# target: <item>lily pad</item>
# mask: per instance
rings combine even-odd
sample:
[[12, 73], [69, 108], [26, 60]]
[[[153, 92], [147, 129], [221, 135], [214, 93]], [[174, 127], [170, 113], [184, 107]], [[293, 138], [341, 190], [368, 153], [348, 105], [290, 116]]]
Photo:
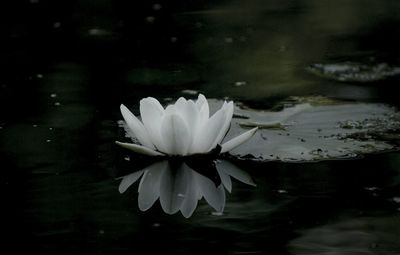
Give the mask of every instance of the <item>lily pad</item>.
[[391, 78], [396, 77], [400, 75], [400, 67], [391, 66], [386, 63], [372, 64], [370, 65], [352, 62], [340, 62], [342, 63], [322, 64], [313, 64], [305, 69], [310, 72], [319, 76], [341, 82], [351, 82], [364, 83], [382, 81]]
[[[399, 139], [400, 121], [400, 114], [393, 107], [376, 103], [365, 103], [343, 102], [328, 99], [324, 100], [312, 98], [298, 98], [292, 99], [282, 104], [283, 110], [277, 111], [257, 110], [236, 105], [234, 117], [232, 121], [231, 128], [226, 138], [227, 140], [248, 128], [259, 127], [259, 129], [252, 139], [230, 152], [234, 156], [243, 159], [251, 159], [261, 161], [283, 161], [287, 162], [300, 161], [313, 161], [352, 158], [366, 154], [399, 149], [395, 142]], [[222, 103], [214, 101], [211, 105]]]

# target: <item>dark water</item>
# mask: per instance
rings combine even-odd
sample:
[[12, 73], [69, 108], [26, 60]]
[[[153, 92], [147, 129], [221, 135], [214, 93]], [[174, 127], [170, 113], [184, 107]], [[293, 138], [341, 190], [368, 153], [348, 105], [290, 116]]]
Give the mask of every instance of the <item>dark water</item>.
[[41, 254], [70, 254], [75, 251], [90, 254], [137, 254], [157, 252], [176, 254], [201, 254], [213, 252], [225, 254], [400, 254], [400, 153], [394, 152], [367, 156], [361, 159], [312, 163], [264, 163], [238, 162], [239, 167], [253, 177], [258, 187], [249, 186], [233, 180], [232, 194], [227, 192], [224, 214], [218, 214], [202, 199], [191, 217], [187, 219], [180, 214], [170, 215], [164, 213], [158, 201], [146, 213], [138, 209], [137, 184], [121, 195], [118, 191], [119, 181], [114, 179], [125, 154], [113, 142], [123, 134], [116, 121], [120, 119], [119, 106], [121, 102], [133, 109], [138, 109], [137, 101], [146, 96], [175, 99], [182, 95], [190, 97], [185, 90], [199, 91], [211, 98], [229, 98], [266, 110], [276, 102], [289, 96], [319, 95], [346, 100], [385, 103], [399, 107], [399, 96], [395, 91], [399, 79], [372, 82], [367, 84], [340, 83], [306, 73], [305, 68], [311, 64], [350, 61], [362, 63], [386, 63], [396, 66], [400, 65], [399, 44], [400, 4], [397, 0], [305, 1], [157, 1], [56, 1], [33, 0], [29, 1], [5, 1], [1, 9], [0, 86], [0, 149], [3, 196], [3, 233], [6, 237], [4, 249], [37, 251]]

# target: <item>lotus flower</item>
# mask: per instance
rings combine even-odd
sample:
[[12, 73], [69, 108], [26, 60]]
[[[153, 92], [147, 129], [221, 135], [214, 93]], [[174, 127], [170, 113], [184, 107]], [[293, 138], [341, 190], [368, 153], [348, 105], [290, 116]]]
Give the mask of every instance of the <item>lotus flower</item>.
[[205, 176], [194, 170], [187, 164], [183, 162], [178, 165], [171, 164], [166, 160], [153, 164], [141, 170], [122, 177], [122, 180], [119, 186], [119, 192], [123, 193], [132, 185], [140, 179], [138, 190], [138, 206], [141, 211], [146, 211], [151, 208], [158, 199], [164, 212], [168, 214], [174, 214], [181, 210], [182, 215], [187, 218], [191, 216], [198, 205], [198, 201], [204, 198], [208, 204], [218, 212], [223, 212], [226, 199], [224, 187], [230, 193], [232, 189], [232, 184], [231, 177], [251, 186], [256, 186], [252, 179], [248, 174], [231, 163], [227, 161], [218, 162], [216, 166], [217, 173], [221, 181], [219, 184], [214, 183], [210, 178]]
[[224, 103], [222, 107], [210, 117], [209, 110], [209, 106], [206, 98], [201, 93], [195, 102], [182, 97], [177, 100], [175, 104], [168, 106], [164, 109], [157, 99], [151, 97], [145, 98], [140, 101], [140, 107], [141, 121], [126, 107], [122, 104], [120, 108], [122, 115], [125, 120], [128, 134], [132, 137], [136, 137], [140, 144], [116, 142], [117, 144], [134, 152], [151, 156], [187, 156], [195, 154], [206, 154], [221, 146], [221, 153], [227, 152], [233, 149], [249, 139], [256, 132], [257, 128], [252, 129], [220, 145], [229, 128], [233, 114], [234, 106], [232, 101]]

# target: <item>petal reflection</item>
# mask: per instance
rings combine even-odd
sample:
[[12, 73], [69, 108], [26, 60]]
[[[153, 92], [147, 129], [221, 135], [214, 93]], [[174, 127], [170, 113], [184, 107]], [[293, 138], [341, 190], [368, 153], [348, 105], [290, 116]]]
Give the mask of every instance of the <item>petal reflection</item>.
[[[250, 175], [246, 172], [242, 170], [235, 165], [228, 161], [221, 161], [217, 166], [218, 173], [225, 173], [225, 174], [234, 178], [241, 182], [252, 186], [256, 186], [256, 185]], [[222, 176], [221, 179], [222, 181]]]
[[122, 180], [119, 186], [119, 191], [120, 193], [124, 193], [127, 189], [141, 177], [145, 170], [141, 170], [130, 174], [126, 176], [122, 177]]
[[[179, 162], [174, 161], [172, 162], [165, 160], [151, 165], [140, 171], [124, 176], [119, 186], [120, 193], [125, 192], [130, 186], [141, 178], [138, 190], [138, 206], [141, 211], [145, 211], [152, 207], [158, 198], [164, 212], [168, 214], [174, 214], [180, 211], [185, 218], [189, 218], [194, 212], [198, 204], [198, 200], [204, 198], [209, 205], [218, 212], [223, 212], [225, 207], [226, 199], [225, 189], [232, 192], [232, 184], [231, 177], [249, 185], [255, 186], [254, 182], [248, 174], [231, 163], [227, 161], [218, 161], [216, 165], [214, 161], [210, 161], [213, 166], [211, 173], [200, 169], [195, 170], [183, 161]], [[207, 168], [207, 166], [202, 167]]]
[[184, 171], [182, 168], [174, 169], [167, 168], [163, 173], [161, 178], [160, 191], [160, 203], [164, 211], [168, 214], [173, 214], [179, 211], [183, 202], [186, 192], [187, 188], [187, 184], [184, 178]]
[[163, 171], [168, 170], [169, 166], [167, 161], [161, 161], [163, 162], [156, 163], [147, 168], [144, 173], [139, 186], [139, 191], [138, 204], [140, 210], [145, 211], [149, 209], [155, 202], [158, 198], [160, 194], [160, 184]]

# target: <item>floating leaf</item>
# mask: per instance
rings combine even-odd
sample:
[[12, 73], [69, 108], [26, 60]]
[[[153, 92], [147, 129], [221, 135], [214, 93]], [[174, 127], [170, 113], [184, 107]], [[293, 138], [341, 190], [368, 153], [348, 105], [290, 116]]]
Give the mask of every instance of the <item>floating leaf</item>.
[[309, 72], [325, 78], [331, 79], [342, 82], [358, 82], [363, 83], [380, 81], [400, 75], [400, 67], [389, 66], [387, 63], [382, 63], [370, 65], [363, 64], [351, 62], [341, 62], [343, 63], [321, 64], [313, 64], [306, 68]]
[[312, 98], [294, 98], [289, 105], [283, 104], [283, 109], [279, 112], [250, 109], [236, 106], [235, 114], [241, 117], [233, 119], [230, 131], [225, 140], [228, 140], [248, 128], [259, 127], [258, 131], [253, 138], [232, 151], [231, 154], [237, 157], [265, 161], [273, 160], [284, 161], [314, 161], [356, 157], [364, 154], [387, 151], [397, 149], [395, 142], [399, 140], [400, 120], [400, 114], [393, 108], [386, 105], [374, 103], [356, 103], [335, 101], [321, 98], [317, 99]]

